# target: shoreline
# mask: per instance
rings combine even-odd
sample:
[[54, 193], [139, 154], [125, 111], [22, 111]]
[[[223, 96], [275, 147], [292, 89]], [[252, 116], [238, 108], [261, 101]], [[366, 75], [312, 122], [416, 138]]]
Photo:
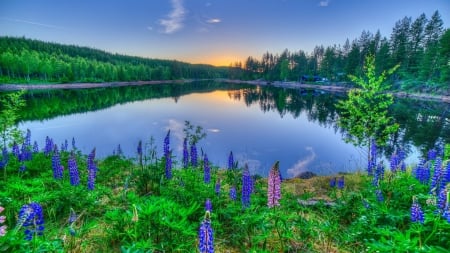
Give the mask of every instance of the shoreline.
[[[0, 92], [7, 91], [27, 90], [66, 89], [77, 89], [100, 88], [131, 86], [139, 86], [160, 84], [179, 83], [190, 83], [196, 81], [200, 81], [211, 80], [221, 82], [237, 84], [245, 84], [276, 87], [292, 89], [312, 89], [329, 92], [338, 93], [347, 93], [352, 88], [337, 85], [335, 84], [324, 85], [316, 84], [308, 84], [297, 82], [281, 82], [279, 81], [271, 82], [255, 80], [251, 81], [224, 79], [183, 79], [181, 80], [170, 80], [148, 81], [109, 82], [93, 83], [76, 83], [54, 84], [0, 84]], [[402, 91], [391, 92], [392, 95], [399, 98], [409, 98], [428, 101], [442, 102], [450, 104], [450, 96], [442, 95], [435, 95], [423, 93], [410, 93]]]

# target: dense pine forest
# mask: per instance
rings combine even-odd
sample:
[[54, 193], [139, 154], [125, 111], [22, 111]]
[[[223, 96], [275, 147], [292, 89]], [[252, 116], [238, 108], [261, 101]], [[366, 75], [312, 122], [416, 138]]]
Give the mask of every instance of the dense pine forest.
[[114, 54], [91, 48], [46, 42], [24, 38], [0, 37], [0, 83], [41, 83], [135, 81], [185, 79], [201, 79], [224, 78], [247, 80], [258, 79], [272, 81], [276, 80], [309, 82], [320, 81], [336, 83], [349, 81], [348, 75], [361, 75], [366, 55], [374, 55], [376, 59], [376, 68], [380, 73], [400, 63], [399, 68], [391, 78], [394, 89], [449, 94], [450, 79], [450, 29], [445, 29], [440, 15], [437, 10], [429, 19], [424, 13], [417, 18], [405, 17], [395, 23], [389, 38], [382, 36], [380, 32], [363, 31], [360, 37], [352, 40], [347, 39], [343, 45], [323, 46], [316, 46], [311, 54], [301, 50], [292, 52], [287, 49], [280, 54], [266, 52], [259, 61], [250, 55], [244, 63], [240, 62], [233, 63], [226, 67], [192, 64], [171, 60], [152, 59]]

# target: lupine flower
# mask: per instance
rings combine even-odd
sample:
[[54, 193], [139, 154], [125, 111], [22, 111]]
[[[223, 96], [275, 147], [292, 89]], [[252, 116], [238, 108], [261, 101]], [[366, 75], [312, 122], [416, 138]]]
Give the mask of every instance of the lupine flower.
[[137, 148], [137, 151], [139, 163], [142, 167], [143, 165], [143, 154], [142, 145], [142, 141], [139, 141]]
[[442, 213], [444, 212], [447, 206], [447, 189], [445, 188], [440, 191], [437, 200], [437, 204], [436, 202], [437, 207], [441, 212]]
[[15, 142], [13, 144], [12, 151], [13, 155], [17, 157], [17, 159], [20, 159], [20, 152], [18, 144]]
[[167, 155], [166, 153], [165, 160], [166, 160], [165, 165], [165, 175], [167, 179], [171, 179], [172, 177], [172, 162], [171, 153], [170, 151]]
[[419, 163], [416, 168], [415, 170], [415, 174], [416, 178], [417, 179], [423, 184], [428, 184], [430, 177], [430, 172], [429, 168], [425, 166], [425, 162], [424, 159], [420, 159]]
[[205, 211], [213, 212], [212, 211], [212, 204], [210, 199], [207, 199], [205, 202]]
[[335, 177], [331, 178], [329, 184], [331, 188], [337, 187], [336, 186], [337, 179], [338, 178]]
[[279, 167], [279, 161], [277, 161], [272, 167], [269, 173], [268, 182], [268, 207], [271, 208], [275, 206], [279, 206], [280, 205], [279, 201], [281, 198], [281, 183]]
[[18, 160], [24, 161], [28, 161], [32, 160], [32, 153], [30, 149], [30, 146], [28, 146], [24, 143], [23, 142], [21, 149], [20, 159]]
[[376, 195], [376, 197], [378, 202], [382, 202], [384, 201], [384, 197], [382, 191], [380, 189], [376, 189], [375, 193]]
[[[6, 225], [1, 225], [0, 228], [0, 237], [2, 237], [6, 234], [7, 230], [6, 231], [7, 227]], [[7, 216], [0, 216], [0, 224], [1, 224], [5, 223], [6, 217]], [[5, 207], [0, 206], [0, 213], [3, 212], [4, 208]]]
[[5, 165], [8, 163], [9, 159], [9, 155], [8, 151], [6, 147], [4, 147], [2, 151], [2, 160]]
[[234, 160], [233, 153], [231, 150], [229, 155], [228, 162], [228, 168], [229, 170], [234, 169]]
[[345, 184], [344, 177], [345, 176], [342, 176], [338, 178], [337, 183], [337, 188], [339, 189], [343, 189]]
[[94, 163], [96, 149], [94, 148], [92, 152], [88, 155], [87, 165], [88, 175], [88, 182], [87, 186], [88, 190], [94, 190], [95, 186], [95, 181], [96, 177], [97, 169], [95, 162]]
[[414, 197], [413, 203], [411, 207], [411, 221], [414, 222], [418, 222], [422, 224], [424, 223], [424, 214], [420, 205]]
[[443, 217], [448, 221], [446, 222], [450, 223], [450, 208], [447, 208], [443, 214]]
[[45, 145], [44, 149], [44, 153], [45, 155], [49, 155], [52, 151], [54, 146], [53, 141], [52, 139], [47, 136], [46, 137]]
[[203, 220], [199, 229], [199, 251], [202, 253], [213, 253], [214, 251], [214, 243], [213, 230], [211, 226], [210, 216], [210, 212], [206, 210], [204, 220]]
[[70, 183], [72, 186], [76, 186], [79, 185], [80, 182], [78, 168], [77, 164], [73, 151], [72, 152], [68, 160], [68, 167], [70, 179]]
[[56, 145], [55, 144], [54, 151], [52, 157], [52, 161], [53, 175], [54, 179], [62, 179], [63, 177], [63, 172], [60, 159], [59, 153]]
[[247, 163], [244, 168], [244, 169], [242, 177], [242, 204], [244, 208], [249, 207], [250, 205], [250, 197], [252, 190], [252, 181], [248, 166]]
[[164, 152], [164, 156], [167, 156], [170, 150], [170, 130], [168, 130], [166, 137], [164, 139], [164, 146], [163, 144], [164, 150], [163, 150]]
[[441, 158], [437, 157], [439, 158], [436, 158], [434, 169], [434, 173], [431, 181], [430, 190], [431, 193], [436, 195], [437, 194], [438, 194], [440, 190], [444, 187], [445, 187], [441, 182], [443, 177], [442, 164]]
[[75, 138], [73, 136], [72, 141], [72, 150], [76, 150], [77, 149], [76, 146]]
[[34, 153], [38, 153], [39, 151], [39, 147], [37, 141], [34, 141], [33, 147], [33, 151]]
[[197, 160], [197, 149], [195, 143], [192, 143], [191, 147], [190, 148], [191, 164], [194, 167], [196, 167], [198, 163]]
[[186, 168], [188, 167], [189, 163], [189, 153], [187, 143], [187, 138], [184, 138], [183, 145], [183, 167]]
[[370, 142], [370, 155], [368, 163], [368, 170], [367, 168], [368, 174], [369, 176], [373, 175], [373, 173], [377, 163], [377, 148], [375, 140], [372, 139]]
[[27, 131], [24, 141], [25, 146], [30, 147], [31, 145], [31, 132], [28, 128]]
[[211, 179], [210, 170], [211, 170], [210, 167], [208, 159], [206, 153], [204, 156], [204, 182], [208, 184], [210, 183], [210, 177]]
[[442, 183], [442, 187], [444, 187], [448, 184], [450, 183], [450, 162], [447, 162], [447, 165], [444, 173], [443, 174]]
[[237, 198], [237, 194], [235, 185], [234, 187], [233, 185], [230, 189], [229, 195], [231, 200], [235, 201]]
[[384, 179], [384, 167], [383, 163], [379, 163], [376, 168], [374, 173], [373, 184], [375, 186], [377, 186], [378, 185], [380, 181]]
[[433, 148], [434, 149], [430, 149], [428, 152], [428, 161], [435, 160], [436, 158], [437, 153], [435, 149]]
[[392, 172], [396, 172], [398, 169], [400, 164], [400, 160], [396, 152], [395, 152], [391, 155], [390, 164], [390, 168]]
[[73, 209], [71, 207], [70, 212], [70, 214], [68, 220], [69, 225], [71, 225], [76, 221], [77, 217], [77, 215]]
[[218, 195], [220, 195], [221, 183], [220, 179], [218, 179], [215, 185], [215, 193]]
[[25, 164], [21, 164], [19, 168], [19, 172], [23, 173], [24, 172], [26, 171], [26, 165]]
[[19, 212], [17, 230], [24, 226], [25, 230], [25, 240], [31, 240], [35, 234], [39, 236], [43, 235], [44, 228], [44, 224], [43, 211], [41, 205], [37, 203], [33, 202], [33, 203], [23, 205]]

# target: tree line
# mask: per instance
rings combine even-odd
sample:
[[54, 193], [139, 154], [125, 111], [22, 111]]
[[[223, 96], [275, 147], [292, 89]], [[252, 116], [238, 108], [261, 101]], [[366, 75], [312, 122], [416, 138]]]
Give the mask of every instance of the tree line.
[[11, 37], [0, 37], [0, 81], [5, 82], [90, 82], [164, 80], [190, 78], [198, 79], [209, 78], [225, 78], [228, 72], [227, 68], [220, 68], [208, 65], [186, 63], [173, 60], [164, 60], [143, 58], [110, 53], [100, 50], [72, 45], [64, 45], [23, 38]]
[[377, 73], [381, 73], [400, 63], [399, 68], [392, 77], [392, 82], [398, 85], [394, 88], [409, 89], [425, 89], [432, 90], [448, 88], [450, 80], [450, 29], [444, 29], [440, 13], [436, 10], [430, 19], [424, 13], [414, 20], [410, 17], [405, 17], [395, 23], [389, 38], [383, 37], [379, 30], [375, 33], [368, 31], [363, 31], [360, 37], [351, 41], [347, 39], [343, 45], [335, 45], [325, 47], [321, 45], [314, 48], [313, 52], [309, 54], [301, 50], [292, 53], [287, 49], [280, 54], [265, 53], [259, 60], [249, 55], [244, 64], [234, 63], [234, 67], [244, 66], [245, 71], [235, 72], [235, 75], [247, 79], [283, 80], [292, 81], [316, 81], [324, 78], [333, 82], [342, 82], [349, 81], [348, 75], [360, 76], [363, 70], [364, 60], [368, 54], [375, 56]]

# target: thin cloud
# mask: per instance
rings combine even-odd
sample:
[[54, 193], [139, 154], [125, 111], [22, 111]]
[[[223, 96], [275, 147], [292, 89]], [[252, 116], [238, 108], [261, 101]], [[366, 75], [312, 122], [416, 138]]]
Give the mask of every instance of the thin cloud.
[[211, 24], [220, 23], [221, 21], [221, 20], [217, 18], [214, 18], [206, 20], [207, 23]]
[[300, 160], [290, 168], [287, 170], [288, 174], [295, 177], [296, 176], [303, 172], [307, 171], [308, 165], [315, 160], [316, 156], [316, 154], [313, 149], [312, 147], [306, 147], [305, 149], [310, 153], [308, 156], [303, 159]]
[[163, 33], [167, 34], [171, 34], [179, 30], [183, 27], [183, 22], [185, 17], [186, 11], [183, 5], [183, 1], [181, 0], [171, 0], [172, 10], [167, 16], [167, 19], [163, 19], [159, 20], [159, 24], [163, 26], [164, 27], [163, 32]]
[[18, 23], [30, 24], [31, 25], [43, 27], [55, 29], [63, 29], [63, 27], [54, 25], [41, 23], [32, 21], [19, 19], [7, 18], [1, 18], [1, 19]]
[[331, 0], [322, 0], [324, 1], [320, 1], [319, 4], [320, 7], [327, 7], [329, 5], [330, 1]]

